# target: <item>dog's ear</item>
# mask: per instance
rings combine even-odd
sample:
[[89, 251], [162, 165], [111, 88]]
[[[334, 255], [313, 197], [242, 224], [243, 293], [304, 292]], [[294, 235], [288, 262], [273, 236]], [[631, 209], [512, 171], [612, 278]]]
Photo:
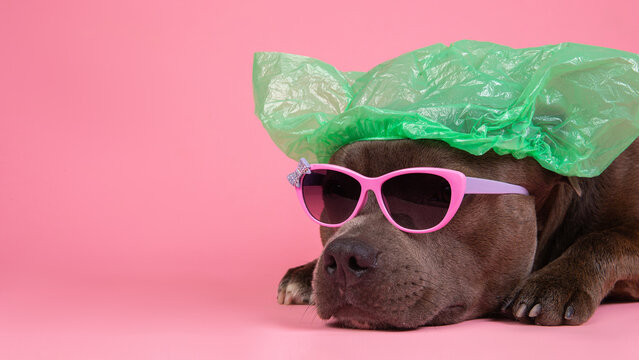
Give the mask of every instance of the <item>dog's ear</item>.
[[568, 183], [579, 197], [583, 196], [582, 195], [582, 191], [578, 177], [570, 176], [572, 177], [566, 177], [566, 180]]

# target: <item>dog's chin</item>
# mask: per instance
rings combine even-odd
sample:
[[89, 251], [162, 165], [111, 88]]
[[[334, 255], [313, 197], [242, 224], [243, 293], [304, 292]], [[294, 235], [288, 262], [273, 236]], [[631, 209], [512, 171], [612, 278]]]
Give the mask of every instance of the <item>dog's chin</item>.
[[333, 315], [330, 317], [332, 326], [357, 329], [376, 330], [409, 330], [417, 328], [424, 324], [415, 324], [405, 323], [394, 317], [392, 318], [386, 318], [378, 314], [373, 313], [352, 305], [343, 305], [335, 311]]
[[399, 327], [384, 321], [374, 314], [351, 305], [344, 305], [338, 309], [331, 317], [333, 326], [357, 329], [375, 330], [388, 329], [406, 329], [406, 327]]
[[465, 306], [459, 305], [453, 305], [446, 307], [427, 319], [417, 322], [405, 322], [397, 317], [386, 318], [377, 314], [372, 313], [352, 305], [343, 305], [336, 310], [333, 315], [325, 318], [330, 318], [332, 326], [356, 329], [375, 330], [410, 330], [418, 328], [422, 326], [436, 325], [444, 325], [456, 323], [465, 320]]

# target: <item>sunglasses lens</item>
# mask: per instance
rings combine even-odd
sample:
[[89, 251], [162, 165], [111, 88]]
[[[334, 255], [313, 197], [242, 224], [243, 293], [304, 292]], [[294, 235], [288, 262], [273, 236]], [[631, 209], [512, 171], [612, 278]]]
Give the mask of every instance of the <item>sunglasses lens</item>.
[[361, 192], [361, 187], [358, 181], [348, 175], [336, 171], [328, 170], [314, 170], [309, 174], [305, 175], [302, 180], [302, 192], [307, 209], [314, 218], [326, 224], [338, 224], [344, 222], [354, 211], [357, 205]]
[[451, 197], [451, 187], [447, 180], [437, 175], [414, 173], [394, 177], [384, 182], [381, 188], [386, 207], [394, 221], [404, 228], [415, 230], [424, 230], [437, 226], [444, 218], [450, 205]]

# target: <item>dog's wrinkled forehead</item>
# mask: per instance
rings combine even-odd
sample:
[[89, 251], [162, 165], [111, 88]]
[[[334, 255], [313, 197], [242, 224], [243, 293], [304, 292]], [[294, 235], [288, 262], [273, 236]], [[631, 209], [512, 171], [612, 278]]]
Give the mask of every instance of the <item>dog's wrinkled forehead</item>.
[[364, 141], [352, 143], [343, 147], [335, 153], [331, 159], [331, 163], [346, 167], [366, 176], [372, 177], [379, 176], [392, 171], [412, 167], [442, 167], [461, 171], [465, 171], [472, 155], [450, 147], [443, 142], [427, 140], [381, 140], [379, 141]]

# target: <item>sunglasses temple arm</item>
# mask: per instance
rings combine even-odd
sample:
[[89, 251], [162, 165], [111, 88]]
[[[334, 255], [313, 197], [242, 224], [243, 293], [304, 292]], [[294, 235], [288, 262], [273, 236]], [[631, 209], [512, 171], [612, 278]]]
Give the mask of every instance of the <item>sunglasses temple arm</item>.
[[524, 187], [499, 181], [478, 178], [470, 177], [466, 177], [466, 187], [465, 194], [514, 194], [529, 195], [529, 192]]

